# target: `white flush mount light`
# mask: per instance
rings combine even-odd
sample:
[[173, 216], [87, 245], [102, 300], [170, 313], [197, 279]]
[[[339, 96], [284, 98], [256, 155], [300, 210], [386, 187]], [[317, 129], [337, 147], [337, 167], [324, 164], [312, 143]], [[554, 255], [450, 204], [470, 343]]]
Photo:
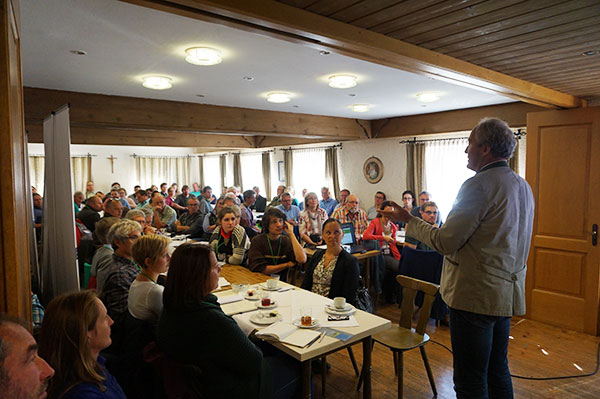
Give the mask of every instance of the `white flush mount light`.
[[330, 87], [342, 89], [349, 88], [353, 87], [357, 85], [357, 77], [353, 75], [341, 74], [333, 75], [328, 78]]
[[269, 102], [276, 103], [285, 103], [289, 102], [291, 98], [291, 94], [286, 92], [271, 92], [266, 94], [268, 103]]
[[423, 93], [418, 93], [416, 96], [418, 101], [423, 102], [433, 102], [437, 101], [441, 98], [440, 97], [438, 93], [430, 92], [421, 92]]
[[369, 111], [372, 106], [369, 104], [354, 104], [349, 107], [355, 112], [365, 112]]
[[164, 76], [147, 76], [142, 78], [143, 82], [143, 86], [150, 89], [159, 90], [163, 90], [168, 89], [172, 87], [171, 83], [172, 79], [168, 77]]
[[222, 62], [221, 52], [217, 49], [206, 47], [193, 47], [185, 50], [187, 55], [185, 59], [187, 62], [196, 65], [209, 66], [218, 64]]

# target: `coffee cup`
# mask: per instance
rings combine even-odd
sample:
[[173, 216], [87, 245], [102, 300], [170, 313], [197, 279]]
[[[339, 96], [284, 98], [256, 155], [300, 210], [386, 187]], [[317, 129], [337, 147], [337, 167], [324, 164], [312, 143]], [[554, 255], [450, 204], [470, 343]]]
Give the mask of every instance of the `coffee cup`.
[[271, 289], [275, 289], [277, 287], [278, 281], [275, 279], [270, 279], [266, 281], [267, 287], [267, 288]]
[[335, 297], [333, 301], [333, 304], [336, 309], [344, 309], [346, 305], [346, 298], [344, 297]]

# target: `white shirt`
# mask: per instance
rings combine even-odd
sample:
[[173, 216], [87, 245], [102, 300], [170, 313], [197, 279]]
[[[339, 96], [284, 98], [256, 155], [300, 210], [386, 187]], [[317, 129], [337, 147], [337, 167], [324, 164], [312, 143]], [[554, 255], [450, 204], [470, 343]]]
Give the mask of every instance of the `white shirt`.
[[129, 290], [128, 303], [128, 309], [131, 315], [137, 319], [144, 320], [148, 320], [152, 322], [157, 323], [163, 307], [162, 296], [165, 287], [150, 281], [142, 281], [134, 280]]

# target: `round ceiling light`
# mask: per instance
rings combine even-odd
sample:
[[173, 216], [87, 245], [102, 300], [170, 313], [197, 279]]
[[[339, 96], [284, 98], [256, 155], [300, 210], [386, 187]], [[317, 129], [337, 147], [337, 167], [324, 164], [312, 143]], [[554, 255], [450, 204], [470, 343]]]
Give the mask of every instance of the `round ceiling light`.
[[289, 102], [291, 98], [291, 94], [286, 92], [271, 92], [266, 94], [268, 103], [269, 102], [276, 103], [285, 103]]
[[196, 65], [209, 66], [218, 64], [222, 62], [221, 52], [217, 49], [205, 47], [193, 47], [185, 50], [186, 54], [188, 54], [185, 60], [189, 63]]
[[416, 96], [418, 101], [423, 102], [433, 102], [437, 101], [441, 98], [440, 97], [438, 93], [430, 92], [421, 92], [423, 93], [418, 93]]
[[329, 86], [333, 88], [345, 89], [353, 87], [357, 85], [357, 77], [353, 75], [339, 74], [335, 75], [329, 76]]
[[168, 77], [164, 76], [147, 76], [142, 78], [143, 82], [143, 86], [150, 89], [159, 90], [163, 90], [168, 89], [172, 87], [171, 81], [172, 79]]
[[372, 106], [369, 104], [354, 104], [349, 107], [355, 112], [365, 112], [369, 111]]

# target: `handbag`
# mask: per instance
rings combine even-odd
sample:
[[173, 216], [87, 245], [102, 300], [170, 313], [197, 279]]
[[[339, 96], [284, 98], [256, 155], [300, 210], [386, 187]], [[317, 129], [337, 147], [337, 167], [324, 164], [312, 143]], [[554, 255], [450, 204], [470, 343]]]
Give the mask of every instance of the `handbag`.
[[374, 313], [374, 304], [368, 290], [365, 286], [363, 282], [362, 277], [359, 276], [359, 281], [358, 288], [356, 292], [355, 305], [359, 309], [365, 311], [369, 313]]

